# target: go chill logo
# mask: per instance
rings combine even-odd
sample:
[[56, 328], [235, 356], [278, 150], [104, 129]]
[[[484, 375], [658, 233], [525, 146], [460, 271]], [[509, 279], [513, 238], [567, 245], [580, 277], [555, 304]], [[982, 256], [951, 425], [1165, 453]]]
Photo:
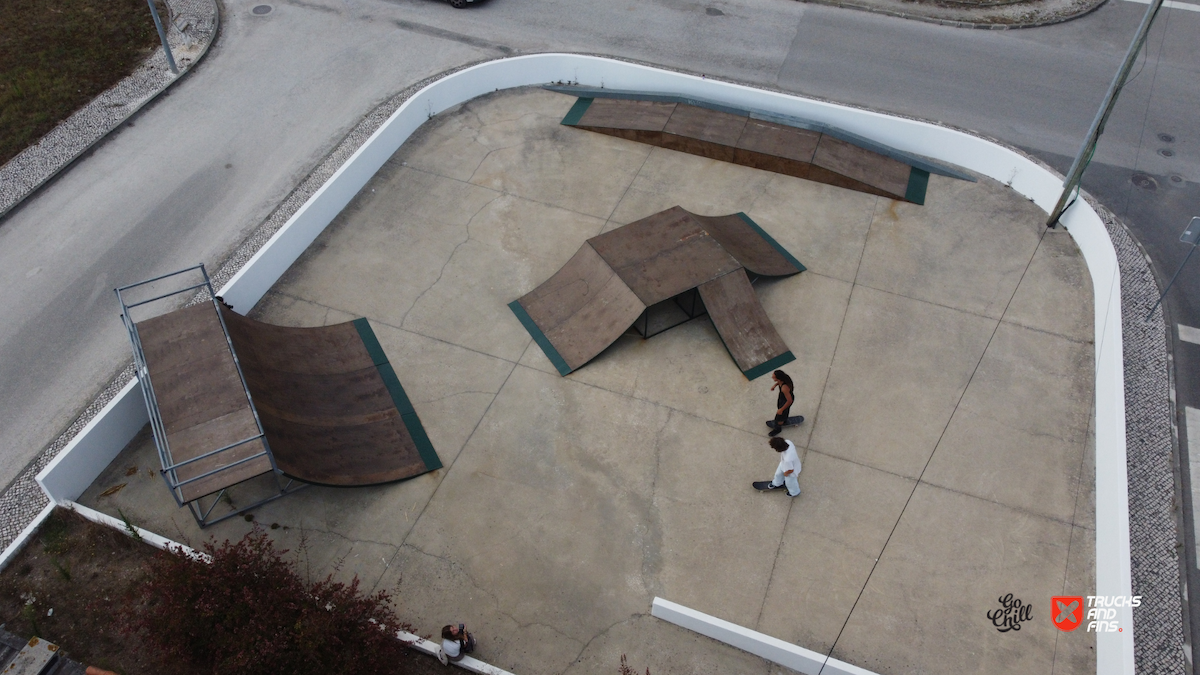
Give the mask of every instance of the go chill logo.
[[1086, 632], [1124, 632], [1117, 619], [1117, 609], [1127, 607], [1131, 608], [1141, 606], [1141, 596], [1086, 596], [1086, 604], [1084, 596], [1054, 596], [1051, 600], [1051, 616], [1054, 626], [1064, 631], [1073, 631], [1087, 621]]

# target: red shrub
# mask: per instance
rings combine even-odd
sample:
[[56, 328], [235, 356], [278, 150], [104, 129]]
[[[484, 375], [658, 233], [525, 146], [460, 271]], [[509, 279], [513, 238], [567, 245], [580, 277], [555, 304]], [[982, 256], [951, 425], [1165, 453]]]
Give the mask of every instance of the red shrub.
[[359, 590], [357, 577], [348, 585], [332, 581], [331, 577], [316, 583], [306, 583], [263, 532], [252, 532], [236, 543], [204, 544], [204, 549], [212, 558], [211, 565], [195, 561], [180, 553], [160, 553], [149, 563], [149, 582], [143, 589], [137, 612], [127, 618], [122, 630], [142, 636], [146, 647], [167, 665], [184, 663], [204, 672], [256, 675], [298, 674], [395, 674], [405, 645], [394, 637], [397, 630], [410, 628], [396, 618], [385, 590], [366, 597]]

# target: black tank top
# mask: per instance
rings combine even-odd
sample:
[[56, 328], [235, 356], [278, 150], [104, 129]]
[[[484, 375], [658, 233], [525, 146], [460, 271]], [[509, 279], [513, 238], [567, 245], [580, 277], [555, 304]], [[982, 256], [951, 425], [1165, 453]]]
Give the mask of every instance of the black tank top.
[[788, 392], [792, 394], [794, 401], [794, 395], [792, 382], [788, 379], [782, 380], [778, 388], [777, 408], [783, 408], [787, 403], [787, 397], [783, 390], [784, 385], [788, 387]]

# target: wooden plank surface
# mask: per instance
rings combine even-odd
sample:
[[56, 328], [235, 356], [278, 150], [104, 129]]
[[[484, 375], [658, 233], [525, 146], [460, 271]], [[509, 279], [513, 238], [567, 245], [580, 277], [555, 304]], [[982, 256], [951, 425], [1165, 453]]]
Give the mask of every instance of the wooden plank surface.
[[665, 133], [729, 147], [736, 147], [746, 125], [749, 117], [683, 104], [678, 104], [663, 129]]
[[820, 133], [761, 120], [749, 119], [746, 124], [736, 144], [737, 148], [806, 164], [811, 163], [821, 137]]
[[813, 165], [881, 190], [887, 195], [897, 199], [905, 199], [911, 167], [904, 163], [824, 134], [813, 157]]
[[576, 126], [580, 128], [686, 153], [896, 199], [906, 199], [911, 168], [908, 164], [824, 134], [765, 120], [683, 104], [596, 98]]
[[758, 299], [744, 271], [738, 270], [701, 285], [699, 289], [709, 315], [729, 352], [741, 370], [745, 372], [787, 352], [788, 348], [770, 320]]
[[362, 486], [394, 481], [424, 473], [427, 468], [378, 369], [352, 322], [320, 327], [293, 328], [262, 323], [223, 308], [223, 314], [278, 468], [289, 476], [311, 483], [336, 486]]
[[746, 269], [760, 276], [785, 276], [801, 272], [788, 259], [758, 233], [753, 227], [737, 214], [712, 217], [694, 216], [709, 234]]
[[[259, 431], [214, 306], [205, 302], [137, 323], [137, 329], [147, 361], [147, 366], [165, 429], [172, 463], [179, 463], [257, 435]], [[191, 501], [271, 470], [269, 458], [264, 457], [221, 471], [181, 488], [183, 501]], [[262, 441], [254, 441], [180, 468], [175, 473], [180, 482], [226, 466], [263, 451]]]
[[677, 104], [651, 101], [640, 101], [606, 98], [596, 98], [575, 126], [602, 127], [614, 129], [639, 130], [661, 132], [674, 112]]
[[679, 206], [667, 210], [590, 239], [589, 243], [641, 301], [646, 306], [654, 305], [740, 267], [740, 263], [700, 226], [698, 221]]
[[645, 306], [590, 244], [585, 244], [555, 275], [518, 301], [571, 369], [580, 367], [600, 353], [622, 335], [644, 310]]

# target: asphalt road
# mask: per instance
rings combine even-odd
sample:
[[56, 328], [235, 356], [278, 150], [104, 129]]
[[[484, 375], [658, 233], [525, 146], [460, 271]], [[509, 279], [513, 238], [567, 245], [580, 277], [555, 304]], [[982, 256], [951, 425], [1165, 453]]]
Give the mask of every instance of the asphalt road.
[[[0, 417], [0, 484], [8, 482], [73, 420], [92, 397], [130, 358], [112, 287], [204, 261], [213, 267], [237, 245], [365, 113], [407, 85], [458, 64], [520, 52], [567, 50], [619, 55], [703, 73], [945, 122], [978, 131], [1029, 151], [1065, 171], [1146, 7], [1114, 0], [1084, 18], [1053, 26], [1008, 32], [958, 29], [785, 0], [689, 1], [490, 0], [460, 11], [433, 0], [280, 0], [268, 16], [251, 15], [255, 1], [234, 0], [223, 5], [221, 34], [207, 56], [190, 75], [63, 176], [0, 221]], [[1153, 258], [1160, 276], [1169, 277], [1187, 249], [1176, 241], [1189, 217], [1200, 214], [1200, 45], [1200, 12], [1164, 9], [1106, 131], [1084, 185], [1130, 224]], [[1200, 264], [1198, 258], [1167, 299], [1172, 321], [1200, 327]], [[1192, 375], [1200, 361], [1200, 345], [1182, 345], [1175, 351], [1180, 404], [1200, 407], [1200, 385]], [[1153, 177], [1155, 190], [1133, 185], [1134, 172]]]

